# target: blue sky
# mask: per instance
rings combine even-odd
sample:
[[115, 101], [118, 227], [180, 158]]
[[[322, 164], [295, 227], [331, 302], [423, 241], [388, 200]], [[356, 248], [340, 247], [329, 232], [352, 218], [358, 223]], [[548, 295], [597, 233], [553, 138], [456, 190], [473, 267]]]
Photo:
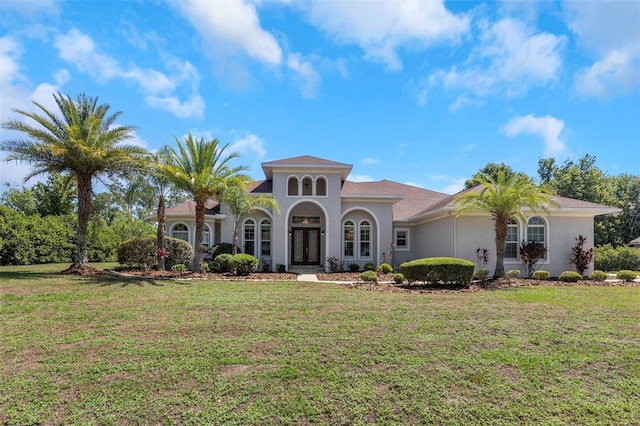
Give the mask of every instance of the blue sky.
[[[609, 175], [640, 172], [640, 1], [507, 2], [373, 1], [252, 1], [238, 0], [202, 1], [3, 1], [0, 5], [0, 119], [16, 117], [11, 108], [32, 109], [31, 100], [54, 108], [52, 93], [93, 95], [123, 114], [118, 123], [138, 126], [133, 142], [154, 150], [188, 134], [217, 139], [241, 154], [241, 161], [254, 179], [263, 179], [260, 163], [306, 154], [354, 165], [351, 181], [388, 179], [447, 193], [459, 191], [466, 179], [489, 162], [503, 162], [536, 178], [538, 158], [555, 157], [559, 163], [591, 154], [597, 157], [596, 165]], [[19, 183], [28, 170], [27, 164], [2, 163], [0, 180]], [[3, 129], [2, 139], [15, 136]]]

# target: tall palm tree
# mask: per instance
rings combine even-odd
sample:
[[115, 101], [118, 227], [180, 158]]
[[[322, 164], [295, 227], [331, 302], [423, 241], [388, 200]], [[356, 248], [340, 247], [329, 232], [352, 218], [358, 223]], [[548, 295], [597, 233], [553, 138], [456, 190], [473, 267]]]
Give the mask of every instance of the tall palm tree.
[[174, 137], [178, 146], [177, 150], [171, 147], [165, 164], [161, 166], [162, 173], [177, 187], [190, 193], [196, 203], [195, 215], [196, 231], [194, 249], [193, 270], [197, 272], [204, 272], [202, 257], [202, 241], [204, 232], [205, 204], [211, 198], [221, 199], [226, 189], [231, 185], [242, 185], [249, 181], [248, 177], [240, 173], [247, 169], [243, 167], [232, 167], [228, 164], [231, 160], [240, 156], [234, 152], [225, 156], [228, 144], [221, 147], [217, 139], [206, 141], [202, 138], [196, 139], [190, 134], [184, 138], [184, 145], [179, 139]]
[[469, 211], [485, 210], [490, 213], [494, 222], [496, 251], [496, 265], [494, 278], [504, 277], [504, 258], [506, 247], [506, 240], [509, 220], [515, 217], [520, 218], [524, 223], [525, 219], [521, 209], [527, 208], [534, 212], [538, 210], [547, 211], [547, 206], [556, 206], [555, 202], [551, 199], [551, 195], [546, 189], [537, 187], [531, 178], [517, 174], [507, 175], [503, 171], [499, 171], [495, 177], [478, 178], [480, 191], [470, 190], [460, 193], [456, 198], [458, 209], [457, 217]]
[[170, 187], [170, 182], [163, 173], [163, 168], [167, 161], [169, 154], [169, 148], [165, 146], [156, 153], [151, 155], [147, 158], [152, 172], [152, 184], [156, 191], [158, 202], [156, 211], [157, 217], [157, 227], [156, 234], [158, 254], [158, 270], [165, 270], [165, 251], [166, 247], [165, 236], [165, 221], [166, 223], [165, 207], [166, 195]]
[[128, 171], [139, 166], [139, 159], [146, 151], [138, 146], [122, 144], [124, 140], [131, 138], [135, 127], [114, 124], [122, 113], [118, 112], [109, 115], [110, 106], [106, 104], [98, 104], [98, 98], [87, 97], [84, 93], [77, 95], [76, 99], [58, 93], [53, 95], [61, 116], [49, 110], [37, 102], [32, 103], [41, 111], [31, 112], [15, 109], [13, 111], [34, 121], [35, 125], [16, 120], [10, 120], [2, 124], [5, 129], [17, 131], [26, 135], [27, 139], [14, 139], [0, 142], [0, 149], [11, 153], [5, 160], [15, 160], [28, 162], [33, 166], [33, 170], [25, 180], [44, 173], [69, 172], [75, 177], [77, 186], [78, 205], [77, 253], [74, 261], [67, 272], [81, 272], [88, 270], [87, 228], [91, 210], [92, 182], [93, 178], [106, 174]]

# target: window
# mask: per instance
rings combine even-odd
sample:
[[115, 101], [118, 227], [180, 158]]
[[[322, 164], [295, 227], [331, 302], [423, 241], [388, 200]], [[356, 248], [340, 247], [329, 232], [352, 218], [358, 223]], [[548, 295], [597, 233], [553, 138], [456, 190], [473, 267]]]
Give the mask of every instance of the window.
[[319, 177], [316, 182], [316, 195], [321, 196], [326, 196], [327, 194], [327, 183], [325, 178], [321, 177]]
[[506, 245], [505, 258], [514, 259], [518, 258], [518, 224], [514, 219], [510, 219], [508, 223], [507, 228]]
[[359, 242], [360, 250], [360, 258], [371, 258], [370, 248], [371, 244], [370, 241], [371, 227], [369, 221], [364, 221], [360, 223], [360, 244]]
[[297, 196], [298, 194], [298, 179], [295, 177], [290, 177], [288, 180], [288, 186], [287, 195], [290, 196]]
[[539, 217], [534, 217], [529, 219], [527, 227], [527, 241], [533, 241], [545, 243], [545, 224], [543, 220]]
[[210, 231], [208, 227], [205, 224], [204, 229], [202, 244], [203, 247], [208, 248], [210, 247]]
[[261, 222], [260, 227], [260, 244], [261, 248], [260, 252], [261, 256], [271, 256], [271, 223], [267, 218]]
[[312, 181], [310, 177], [305, 177], [302, 182], [302, 195], [305, 196], [309, 196], [313, 195], [312, 192]]
[[344, 223], [343, 230], [343, 257], [350, 257], [350, 258], [354, 257], [354, 240], [355, 226], [353, 221], [349, 220]]
[[189, 233], [188, 228], [186, 225], [182, 224], [177, 224], [173, 226], [171, 233], [171, 237], [174, 238], [183, 240], [189, 242], [189, 237], [188, 239]]
[[244, 223], [243, 229], [244, 243], [244, 253], [249, 255], [255, 256], [255, 222], [251, 219], [247, 219]]
[[394, 243], [395, 247], [395, 250], [409, 250], [410, 246], [409, 245], [409, 229], [397, 229], [395, 232], [395, 239]]

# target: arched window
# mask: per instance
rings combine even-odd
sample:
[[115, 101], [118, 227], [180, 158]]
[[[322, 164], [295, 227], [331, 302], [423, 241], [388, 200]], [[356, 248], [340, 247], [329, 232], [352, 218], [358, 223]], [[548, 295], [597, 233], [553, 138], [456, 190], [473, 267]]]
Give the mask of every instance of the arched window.
[[514, 259], [518, 258], [518, 243], [519, 239], [518, 234], [518, 223], [514, 219], [510, 219], [507, 226], [507, 232], [506, 243], [505, 258]]
[[305, 177], [302, 182], [302, 195], [305, 196], [309, 196], [313, 195], [312, 190], [312, 181], [310, 177]]
[[361, 221], [359, 228], [360, 242], [359, 240], [360, 254], [359, 252], [360, 258], [369, 259], [371, 258], [371, 251], [370, 253], [371, 246], [371, 224], [367, 221]]
[[244, 222], [243, 229], [243, 237], [244, 253], [250, 255], [255, 256], [255, 223], [252, 219], [248, 219]]
[[354, 247], [355, 227], [354, 222], [348, 219], [343, 226], [343, 257], [348, 258], [354, 258]]
[[299, 195], [298, 192], [298, 179], [295, 177], [291, 177], [288, 179], [287, 194], [289, 196], [295, 196]]
[[263, 219], [260, 224], [260, 244], [261, 248], [260, 252], [261, 256], [271, 256], [271, 222], [267, 219]]
[[527, 241], [534, 241], [544, 243], [546, 247], [545, 230], [545, 222], [539, 217], [533, 217], [529, 219], [527, 226]]
[[321, 196], [326, 196], [327, 194], [327, 183], [325, 178], [323, 177], [319, 177], [316, 181], [316, 195]]
[[179, 223], [174, 225], [171, 231], [171, 237], [174, 238], [183, 240], [188, 242], [189, 240], [189, 231], [187, 226], [183, 224]]

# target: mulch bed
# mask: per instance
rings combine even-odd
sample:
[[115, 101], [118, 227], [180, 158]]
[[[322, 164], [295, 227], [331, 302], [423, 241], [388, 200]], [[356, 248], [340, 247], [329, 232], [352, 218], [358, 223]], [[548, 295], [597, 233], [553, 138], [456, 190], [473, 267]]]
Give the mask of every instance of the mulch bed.
[[183, 273], [168, 271], [147, 270], [133, 269], [119, 269], [111, 272], [115, 275], [119, 274], [123, 275], [150, 278], [173, 279], [195, 279], [218, 280], [227, 280], [244, 281], [248, 280], [257, 281], [296, 281], [299, 276], [294, 273], [267, 273], [259, 272], [253, 273], [248, 276], [239, 276], [228, 273], [197, 273], [188, 271]]

